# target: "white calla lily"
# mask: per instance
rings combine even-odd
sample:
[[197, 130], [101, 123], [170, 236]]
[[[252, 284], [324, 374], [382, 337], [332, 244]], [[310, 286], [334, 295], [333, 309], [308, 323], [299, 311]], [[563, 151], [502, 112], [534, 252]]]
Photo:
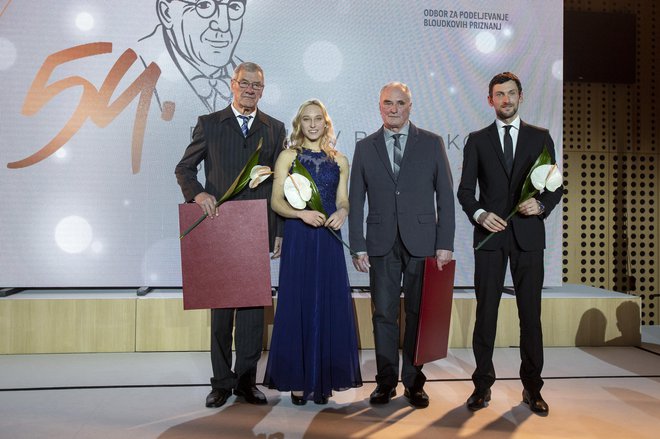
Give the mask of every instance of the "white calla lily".
[[547, 165], [541, 165], [535, 168], [531, 174], [530, 179], [533, 186], [540, 192], [542, 192], [547, 189], [548, 191], [553, 192], [562, 185], [562, 176], [558, 169], [557, 165], [545, 164]]
[[250, 178], [249, 187], [252, 189], [256, 188], [256, 187], [270, 176], [272, 172], [269, 166], [257, 165], [252, 168], [250, 172]]
[[291, 206], [296, 209], [305, 209], [307, 202], [311, 199], [312, 193], [311, 184], [307, 178], [299, 174], [294, 173], [289, 175], [284, 182], [283, 188], [285, 197]]

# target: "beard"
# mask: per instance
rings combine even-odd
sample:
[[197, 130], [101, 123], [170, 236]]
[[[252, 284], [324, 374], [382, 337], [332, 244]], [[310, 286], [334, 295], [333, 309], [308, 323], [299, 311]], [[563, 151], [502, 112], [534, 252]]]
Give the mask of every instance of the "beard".
[[511, 105], [507, 107], [501, 107], [497, 109], [496, 114], [499, 119], [509, 119], [515, 117], [518, 111], [518, 105]]

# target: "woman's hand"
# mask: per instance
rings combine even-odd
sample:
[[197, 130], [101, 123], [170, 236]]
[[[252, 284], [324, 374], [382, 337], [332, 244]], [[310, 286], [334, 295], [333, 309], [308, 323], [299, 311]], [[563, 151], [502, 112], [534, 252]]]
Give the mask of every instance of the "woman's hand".
[[317, 211], [309, 210], [298, 211], [298, 217], [304, 222], [309, 225], [314, 227], [318, 227], [323, 226], [326, 220], [325, 215]]
[[339, 230], [342, 226], [346, 219], [348, 213], [345, 208], [340, 208], [333, 213], [327, 220], [324, 225], [333, 229], [334, 230]]

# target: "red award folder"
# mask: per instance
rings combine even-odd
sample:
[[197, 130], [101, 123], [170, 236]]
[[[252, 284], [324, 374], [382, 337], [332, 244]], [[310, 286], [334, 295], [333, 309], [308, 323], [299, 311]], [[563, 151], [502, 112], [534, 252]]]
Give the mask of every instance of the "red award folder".
[[[200, 224], [180, 240], [181, 252], [183, 297], [184, 309], [234, 308], [272, 305], [268, 235], [267, 205], [265, 200], [244, 200], [226, 202], [220, 205], [217, 217], [204, 219]], [[203, 214], [200, 207], [193, 203], [179, 204], [179, 224], [181, 234]]]
[[455, 260], [451, 261], [443, 267], [442, 271], [438, 270], [435, 258], [427, 256], [425, 263], [421, 302], [419, 316], [415, 349], [414, 364], [419, 365], [447, 357], [451, 316], [455, 268]]

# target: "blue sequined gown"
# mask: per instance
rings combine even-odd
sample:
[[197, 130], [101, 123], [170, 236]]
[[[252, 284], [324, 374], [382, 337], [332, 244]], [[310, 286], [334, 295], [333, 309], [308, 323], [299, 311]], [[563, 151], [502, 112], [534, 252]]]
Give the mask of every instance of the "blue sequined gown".
[[[286, 219], [281, 257], [278, 300], [264, 385], [282, 391], [303, 391], [303, 397], [308, 400], [318, 400], [332, 395], [332, 390], [340, 391], [362, 385], [358, 355], [354, 313], [342, 244], [324, 227], [314, 228], [297, 219]], [[308, 170], [318, 187], [326, 214], [331, 215], [336, 209], [336, 192], [339, 179], [339, 168], [336, 162], [322, 153], [305, 149], [297, 156], [302, 165]]]

